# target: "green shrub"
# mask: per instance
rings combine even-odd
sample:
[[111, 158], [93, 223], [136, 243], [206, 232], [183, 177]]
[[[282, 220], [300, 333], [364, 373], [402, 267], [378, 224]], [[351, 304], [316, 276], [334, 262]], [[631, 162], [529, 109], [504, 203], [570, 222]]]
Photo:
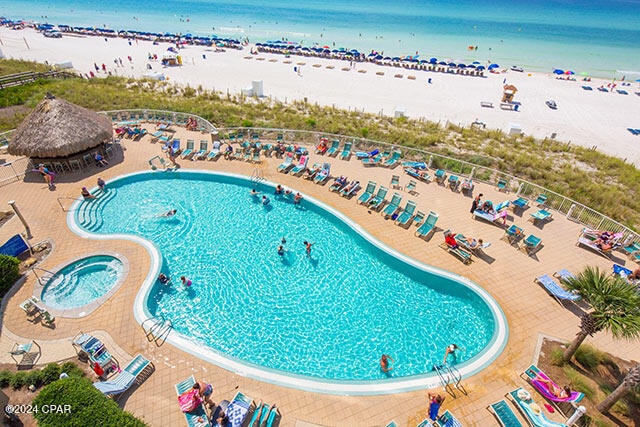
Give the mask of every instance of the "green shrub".
[[61, 365], [60, 370], [61, 373], [65, 373], [71, 377], [75, 377], [78, 378], [83, 377], [85, 376], [85, 372], [73, 362], [66, 362]]
[[0, 388], [3, 388], [8, 386], [13, 375], [12, 372], [6, 370], [2, 370], [1, 372], [0, 370]]
[[26, 383], [27, 373], [25, 372], [17, 372], [12, 375], [12, 376], [9, 381], [9, 385], [14, 389], [19, 389], [23, 387]]
[[18, 279], [20, 277], [19, 268], [19, 261], [17, 258], [5, 255], [0, 255], [0, 296], [4, 296], [11, 287]]
[[243, 120], [242, 121], [242, 127], [253, 127], [253, 122], [249, 120], [245, 119]]
[[56, 363], [50, 363], [42, 369], [41, 373], [42, 381], [45, 385], [51, 383], [59, 378], [61, 371], [60, 366]]
[[43, 384], [43, 380], [42, 371], [38, 369], [28, 372], [25, 378], [24, 383], [27, 387], [32, 385], [37, 388], [41, 386]]
[[557, 366], [563, 366], [565, 363], [563, 359], [563, 351], [560, 349], [554, 349], [551, 354], [550, 358], [552, 365]]
[[305, 120], [305, 123], [311, 128], [315, 128], [316, 126], [316, 120], [312, 118], [309, 118]]
[[602, 362], [604, 358], [601, 352], [591, 346], [587, 344], [582, 344], [577, 350], [575, 354], [575, 358], [577, 362], [581, 364], [586, 370], [592, 371]]
[[115, 401], [108, 398], [95, 388], [88, 379], [70, 377], [55, 381], [43, 388], [33, 401], [33, 406], [42, 407], [46, 405], [56, 405], [61, 408], [68, 408], [68, 411], [50, 411], [46, 413], [40, 411], [34, 415], [40, 427], [83, 426], [95, 425], [121, 427], [139, 427], [146, 426], [143, 422], [127, 412], [122, 411]]

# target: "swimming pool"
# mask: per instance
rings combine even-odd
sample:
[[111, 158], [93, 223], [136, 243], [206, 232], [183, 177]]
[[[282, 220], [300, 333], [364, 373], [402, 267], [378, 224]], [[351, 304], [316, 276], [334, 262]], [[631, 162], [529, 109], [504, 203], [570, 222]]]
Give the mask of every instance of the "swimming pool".
[[[445, 346], [454, 341], [464, 349], [456, 365], [467, 374], [477, 371], [498, 355], [506, 342], [507, 328], [504, 316], [494, 300], [474, 283], [455, 275], [425, 266], [385, 247], [348, 219], [307, 196], [299, 208], [288, 199], [274, 198], [271, 183], [262, 183], [258, 188], [272, 199], [267, 207], [248, 194], [252, 184], [248, 178], [232, 175], [184, 171], [178, 172], [150, 172], [128, 175], [109, 183], [107, 192], [95, 200], [80, 202], [69, 218], [72, 228], [101, 235], [134, 235], [154, 243], [147, 248], [161, 257], [141, 291], [138, 321], [147, 316], [162, 316], [172, 320], [176, 333], [169, 339], [214, 362], [244, 374], [288, 385], [306, 383], [302, 388], [331, 391], [318, 384], [337, 384], [353, 393], [376, 393], [372, 384], [393, 384], [396, 390], [421, 387], [433, 380], [432, 365], [441, 362]], [[379, 370], [378, 359], [385, 352], [396, 360], [391, 379]], [[173, 286], [164, 286], [154, 281], [159, 269], [173, 278]], [[194, 284], [187, 289], [178, 284], [180, 275], [186, 275]], [[287, 239], [285, 256], [281, 257], [276, 252], [283, 236]], [[304, 240], [313, 241], [312, 256], [306, 257]], [[169, 219], [159, 215], [173, 208], [179, 213]]]
[[125, 262], [116, 255], [96, 254], [94, 255], [84, 256], [60, 268], [55, 268], [56, 271], [46, 282], [42, 290], [40, 298], [43, 303], [56, 314], [69, 317], [81, 317], [88, 314], [113, 293], [122, 282], [126, 274]]

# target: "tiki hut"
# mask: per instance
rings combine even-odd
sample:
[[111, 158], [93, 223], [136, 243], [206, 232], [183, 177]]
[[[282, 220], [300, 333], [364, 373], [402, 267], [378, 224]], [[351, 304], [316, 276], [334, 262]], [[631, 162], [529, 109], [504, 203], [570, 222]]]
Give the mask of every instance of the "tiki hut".
[[49, 94], [47, 98], [40, 103], [24, 120], [13, 134], [8, 149], [9, 153], [15, 155], [23, 155], [35, 158], [54, 158], [67, 157], [93, 148], [112, 140], [113, 130], [111, 121], [108, 117], [60, 99], [55, 98]]

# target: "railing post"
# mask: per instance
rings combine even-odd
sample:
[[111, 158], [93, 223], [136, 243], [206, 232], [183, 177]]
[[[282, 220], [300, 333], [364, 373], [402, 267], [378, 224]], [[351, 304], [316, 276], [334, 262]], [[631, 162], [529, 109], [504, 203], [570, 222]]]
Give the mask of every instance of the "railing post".
[[428, 168], [431, 168], [433, 160], [433, 155], [430, 155], [429, 157]]
[[516, 193], [516, 197], [520, 197], [520, 195], [523, 189], [524, 185], [524, 184], [525, 183], [521, 182]]
[[571, 218], [572, 213], [576, 206], [575, 204], [572, 204], [568, 211], [566, 215], [567, 219]]

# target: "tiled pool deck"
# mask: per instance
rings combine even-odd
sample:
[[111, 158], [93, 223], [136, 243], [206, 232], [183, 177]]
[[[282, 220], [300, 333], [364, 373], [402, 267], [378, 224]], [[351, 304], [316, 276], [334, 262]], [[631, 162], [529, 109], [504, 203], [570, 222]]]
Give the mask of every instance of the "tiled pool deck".
[[[102, 251], [119, 253], [129, 260], [130, 271], [123, 285], [108, 301], [87, 317], [80, 319], [57, 318], [54, 330], [29, 322], [19, 304], [41, 288], [32, 273], [12, 297], [5, 298], [0, 345], [0, 362], [11, 363], [8, 351], [14, 342], [32, 338], [41, 343], [43, 355], [39, 363], [61, 360], [75, 355], [70, 340], [80, 331], [93, 331], [102, 336], [121, 364], [126, 364], [134, 354], [141, 353], [154, 362], [156, 370], [145, 382], [129, 391], [120, 401], [124, 408], [154, 426], [180, 426], [185, 424], [174, 391], [174, 384], [192, 374], [214, 385], [213, 400], [231, 399], [238, 390], [255, 399], [277, 404], [282, 415], [280, 425], [370, 426], [385, 425], [393, 419], [400, 425], [415, 425], [427, 415], [427, 391], [378, 396], [343, 396], [312, 393], [268, 384], [234, 374], [205, 362], [168, 344], [157, 346], [147, 340], [142, 329], [133, 316], [133, 301], [150, 265], [149, 256], [143, 248], [129, 241], [83, 239], [69, 231], [61, 204], [66, 208], [79, 196], [81, 186], [94, 187], [98, 176], [107, 180], [129, 172], [149, 169], [148, 159], [160, 153], [160, 144], [151, 144], [147, 135], [140, 141], [123, 140], [124, 153], [106, 169], [91, 168], [80, 174], [59, 176], [56, 191], [51, 191], [35, 176], [1, 187], [0, 210], [10, 210], [7, 201], [14, 199], [32, 229], [32, 244], [49, 238], [55, 243], [52, 253], [39, 267], [48, 269], [84, 254]], [[520, 214], [510, 213], [509, 221], [542, 238], [543, 247], [532, 257], [503, 241], [504, 228], [472, 219], [469, 211], [472, 199], [435, 183], [418, 183], [416, 196], [401, 191], [405, 199], [416, 200], [419, 209], [427, 213], [432, 210], [439, 214], [438, 231], [427, 241], [414, 237], [415, 226], [406, 230], [357, 204], [328, 191], [328, 186], [317, 185], [304, 179], [278, 173], [276, 169], [281, 159], [266, 158], [259, 167], [266, 179], [315, 197], [347, 215], [384, 243], [417, 260], [466, 276], [487, 290], [500, 304], [509, 322], [510, 336], [505, 350], [490, 367], [463, 382], [469, 395], [448, 396], [442, 408], [451, 410], [465, 425], [482, 426], [498, 425], [486, 407], [512, 390], [526, 384], [518, 375], [533, 361], [540, 333], [570, 341], [578, 330], [580, 310], [573, 305], [561, 306], [532, 280], [536, 277], [565, 268], [575, 272], [587, 265], [597, 265], [610, 272], [612, 261], [575, 245], [581, 226], [558, 214], [541, 228], [527, 220], [535, 205]], [[492, 242], [485, 255], [467, 266], [440, 248], [443, 228]], [[344, 174], [365, 183], [370, 179], [389, 186], [392, 174], [400, 175], [402, 186], [410, 180], [400, 169], [365, 168], [354, 157], [349, 161], [330, 159], [333, 176]], [[251, 175], [256, 166], [245, 162], [220, 159], [214, 162], [179, 160], [183, 169], [217, 170]], [[624, 358], [637, 357], [638, 342], [614, 341], [609, 334], [601, 333], [588, 340], [598, 347]], [[513, 194], [500, 193], [493, 187], [479, 183], [474, 191], [495, 202], [515, 198]], [[24, 229], [16, 216], [0, 228], [0, 243]], [[197, 142], [207, 136], [178, 129], [177, 134], [184, 142], [189, 137]], [[310, 164], [323, 161], [322, 156], [311, 155]], [[616, 252], [616, 262], [625, 263], [625, 256]], [[626, 261], [627, 267], [633, 269], [636, 264]]]

